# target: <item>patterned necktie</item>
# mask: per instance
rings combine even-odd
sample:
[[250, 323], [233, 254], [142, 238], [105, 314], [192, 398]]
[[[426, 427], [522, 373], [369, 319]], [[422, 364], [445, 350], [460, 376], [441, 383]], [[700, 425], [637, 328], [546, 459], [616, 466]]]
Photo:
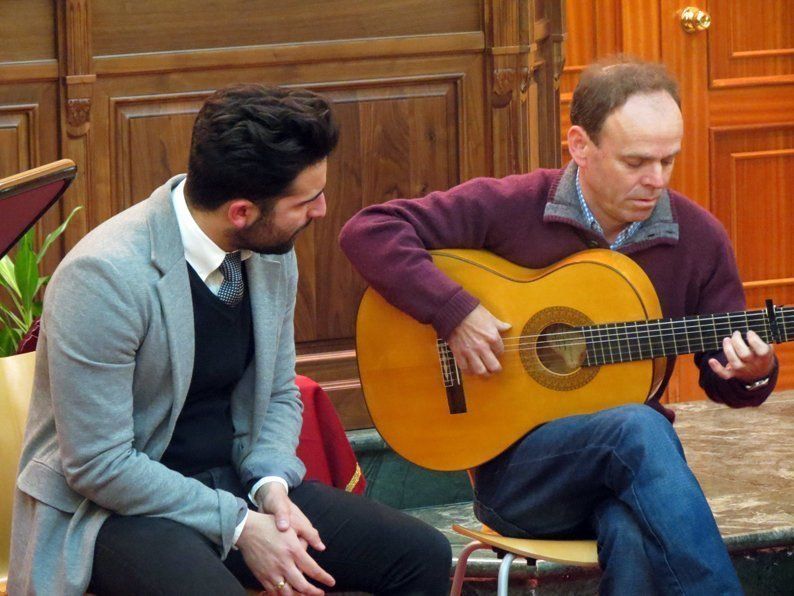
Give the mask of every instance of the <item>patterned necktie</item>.
[[224, 280], [220, 287], [217, 295], [220, 300], [231, 307], [237, 306], [240, 302], [244, 293], [244, 286], [242, 274], [241, 259], [239, 251], [232, 253], [228, 253], [221, 264], [219, 269], [223, 275]]

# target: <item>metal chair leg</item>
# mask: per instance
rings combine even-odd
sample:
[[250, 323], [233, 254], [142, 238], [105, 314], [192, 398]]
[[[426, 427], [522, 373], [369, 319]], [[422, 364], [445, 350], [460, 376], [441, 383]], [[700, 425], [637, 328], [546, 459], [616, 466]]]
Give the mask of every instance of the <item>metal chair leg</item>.
[[516, 555], [513, 553], [507, 552], [504, 557], [499, 568], [497, 588], [497, 596], [508, 596], [509, 574], [511, 565]]
[[461, 592], [463, 582], [465, 577], [467, 562], [470, 555], [476, 550], [489, 549], [489, 551], [491, 547], [479, 541], [473, 541], [466, 546], [460, 553], [456, 566], [452, 587], [450, 592], [450, 596], [459, 596]]

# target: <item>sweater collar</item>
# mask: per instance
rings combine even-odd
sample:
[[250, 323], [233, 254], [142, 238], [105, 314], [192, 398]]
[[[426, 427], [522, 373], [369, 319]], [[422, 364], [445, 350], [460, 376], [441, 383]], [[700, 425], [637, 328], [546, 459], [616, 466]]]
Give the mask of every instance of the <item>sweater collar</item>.
[[[543, 217], [545, 223], [554, 222], [565, 223], [597, 236], [606, 243], [602, 234], [598, 234], [591, 229], [579, 203], [576, 188], [577, 165], [572, 160], [558, 178], [556, 184], [552, 184]], [[679, 226], [674, 215], [669, 193], [665, 188], [662, 193], [656, 206], [648, 219], [644, 221], [637, 231], [620, 248], [620, 252], [629, 252], [657, 244], [677, 244], [679, 237]]]

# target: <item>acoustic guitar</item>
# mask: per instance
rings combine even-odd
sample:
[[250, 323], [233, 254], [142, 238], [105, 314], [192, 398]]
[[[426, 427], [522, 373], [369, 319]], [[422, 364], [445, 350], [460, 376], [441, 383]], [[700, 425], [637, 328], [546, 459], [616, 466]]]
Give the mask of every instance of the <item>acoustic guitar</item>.
[[722, 339], [735, 331], [755, 330], [767, 343], [787, 342], [794, 331], [794, 308], [768, 305], [765, 309], [663, 320], [659, 302], [649, 278], [634, 261], [620, 253], [603, 249], [583, 251], [540, 271], [520, 267], [486, 251], [453, 249], [431, 251], [436, 266], [474, 295], [496, 317], [513, 325], [503, 336], [505, 348], [500, 360], [504, 370], [488, 378], [461, 374], [449, 347], [433, 330], [392, 306], [370, 287], [363, 296], [357, 316], [357, 358], [365, 400], [373, 422], [387, 443], [399, 454], [418, 465], [435, 470], [455, 470], [473, 467], [499, 454], [533, 428], [556, 418], [588, 413], [620, 405], [645, 402], [662, 383], [668, 356], [720, 349]]

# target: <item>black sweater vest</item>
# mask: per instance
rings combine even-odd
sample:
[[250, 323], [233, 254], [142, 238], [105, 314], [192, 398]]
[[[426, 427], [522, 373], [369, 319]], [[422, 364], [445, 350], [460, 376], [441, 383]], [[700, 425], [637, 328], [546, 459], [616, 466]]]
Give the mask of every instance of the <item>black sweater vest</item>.
[[230, 409], [230, 395], [252, 358], [254, 345], [250, 299], [248, 291], [236, 307], [229, 307], [213, 294], [192, 268], [188, 265], [192, 297], [195, 333], [195, 356], [191, 382], [184, 406], [178, 418], [171, 441], [160, 462], [187, 476], [195, 475], [210, 468], [229, 464], [234, 432]]

